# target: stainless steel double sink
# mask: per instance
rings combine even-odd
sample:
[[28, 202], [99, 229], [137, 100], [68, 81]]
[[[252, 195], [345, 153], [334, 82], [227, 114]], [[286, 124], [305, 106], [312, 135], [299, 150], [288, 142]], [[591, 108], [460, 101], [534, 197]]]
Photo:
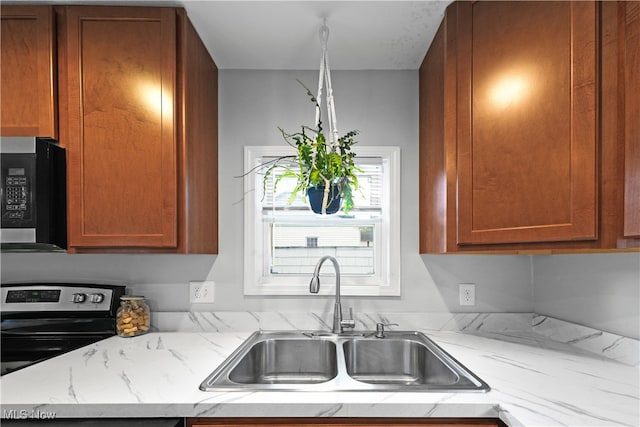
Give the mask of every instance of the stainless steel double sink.
[[209, 376], [199, 385], [202, 391], [370, 391], [485, 392], [490, 389], [488, 385], [448, 354], [422, 333], [414, 332], [386, 331], [383, 338], [376, 337], [375, 332], [334, 334], [329, 332], [259, 331], [254, 333]]

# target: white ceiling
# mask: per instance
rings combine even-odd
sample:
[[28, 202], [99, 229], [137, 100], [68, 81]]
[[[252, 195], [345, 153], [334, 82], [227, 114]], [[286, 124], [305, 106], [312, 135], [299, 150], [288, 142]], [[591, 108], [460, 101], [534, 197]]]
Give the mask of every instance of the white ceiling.
[[[390, 1], [366, 0], [347, 1], [327, 0], [250, 1], [143, 0], [124, 2], [129, 5], [139, 4], [150, 5], [175, 5], [184, 7], [194, 26], [220, 69], [318, 69], [321, 51], [318, 31], [325, 17], [330, 30], [328, 44], [329, 62], [332, 69], [381, 69], [400, 70], [418, 69], [443, 17], [444, 10], [451, 0]], [[52, 0], [47, 3], [119, 4], [123, 2], [104, 0]]]
[[328, 43], [329, 61], [332, 69], [418, 69], [442, 18], [447, 2], [440, 1], [184, 1], [184, 5], [191, 20], [220, 68], [255, 69], [318, 69], [321, 51], [318, 31], [325, 17], [330, 31]]

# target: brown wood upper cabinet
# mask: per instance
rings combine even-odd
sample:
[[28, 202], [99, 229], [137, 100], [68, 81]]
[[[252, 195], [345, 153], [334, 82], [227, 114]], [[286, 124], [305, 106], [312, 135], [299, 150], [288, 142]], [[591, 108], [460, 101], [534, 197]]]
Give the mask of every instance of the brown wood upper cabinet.
[[75, 252], [140, 251], [148, 252], [217, 253], [217, 69], [182, 9], [145, 7], [100, 7], [68, 6], [59, 8], [60, 114], [60, 141], [66, 146], [68, 155], [68, 196], [69, 250]]
[[625, 98], [624, 106], [625, 112], [624, 118], [625, 122], [625, 167], [624, 220], [624, 238], [640, 237], [640, 2], [621, 2], [620, 7], [620, 22], [623, 29], [624, 42], [622, 55], [624, 67], [623, 91]]
[[[606, 5], [595, 2], [482, 1], [451, 3], [420, 70], [420, 154], [421, 252], [574, 250], [615, 248], [622, 229], [621, 200], [622, 177], [618, 171], [622, 157], [618, 129], [618, 68], [616, 4]], [[605, 126], [607, 108], [614, 112], [611, 125]], [[608, 55], [613, 59], [605, 64], [603, 57]], [[638, 96], [630, 102], [637, 108]]]
[[0, 73], [0, 136], [40, 136], [57, 138], [57, 106], [55, 97], [56, 81], [54, 34], [55, 30], [53, 10], [51, 6], [19, 6], [3, 5], [0, 11], [1, 15], [0, 46], [1, 50]]

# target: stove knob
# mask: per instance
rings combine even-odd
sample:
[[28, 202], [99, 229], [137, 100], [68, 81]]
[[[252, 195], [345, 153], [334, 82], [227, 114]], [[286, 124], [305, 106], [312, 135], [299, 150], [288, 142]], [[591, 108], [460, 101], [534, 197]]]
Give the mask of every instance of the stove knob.
[[104, 301], [104, 294], [100, 293], [95, 293], [90, 295], [89, 299], [91, 303], [100, 303]]
[[84, 303], [86, 299], [86, 294], [82, 293], [74, 293], [71, 298], [71, 302], [76, 303]]

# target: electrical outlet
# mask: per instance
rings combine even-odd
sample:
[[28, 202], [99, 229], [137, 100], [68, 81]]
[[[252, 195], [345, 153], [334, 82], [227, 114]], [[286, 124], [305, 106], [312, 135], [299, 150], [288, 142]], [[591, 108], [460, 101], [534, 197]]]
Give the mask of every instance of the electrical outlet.
[[459, 284], [459, 302], [460, 306], [475, 306], [475, 284]]
[[215, 281], [190, 281], [189, 284], [189, 291], [190, 303], [214, 303], [214, 291]]

